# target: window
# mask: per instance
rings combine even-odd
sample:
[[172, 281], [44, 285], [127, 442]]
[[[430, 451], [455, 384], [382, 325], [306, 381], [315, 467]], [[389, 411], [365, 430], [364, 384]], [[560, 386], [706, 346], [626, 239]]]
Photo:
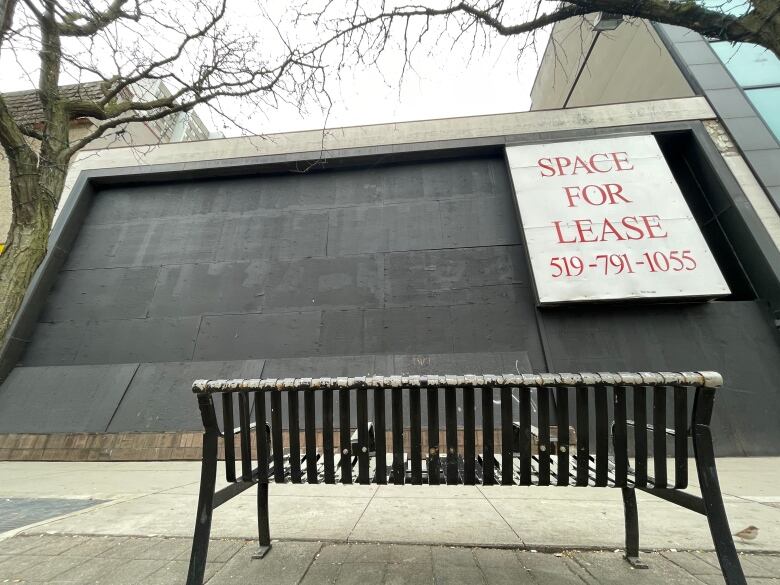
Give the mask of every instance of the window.
[[734, 43], [718, 41], [711, 43], [711, 47], [729, 71], [735, 80], [743, 89], [745, 93], [774, 135], [780, 141], [780, 81], [780, 60], [770, 51], [762, 47], [748, 43]]

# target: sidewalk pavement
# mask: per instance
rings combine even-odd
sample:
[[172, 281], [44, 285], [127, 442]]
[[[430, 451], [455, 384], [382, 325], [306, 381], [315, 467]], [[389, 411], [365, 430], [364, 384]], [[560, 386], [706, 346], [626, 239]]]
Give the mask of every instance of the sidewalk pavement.
[[[254, 490], [250, 490], [215, 511], [212, 535], [216, 539], [210, 552], [212, 583], [254, 582], [262, 570], [274, 583], [345, 582], [374, 583], [415, 582], [404, 570], [430, 584], [432, 574], [439, 583], [526, 582], [538, 572], [550, 571], [543, 583], [625, 583], [702, 583], [720, 583], [713, 554], [669, 551], [712, 551], [712, 542], [704, 517], [638, 492], [641, 548], [663, 551], [649, 556], [651, 571], [632, 571], [614, 550], [624, 547], [622, 499], [619, 490], [586, 488], [381, 486], [272, 485], [270, 489], [271, 529], [275, 551], [263, 561], [249, 562], [256, 530]], [[95, 570], [95, 577], [75, 578], [71, 582], [95, 582], [101, 570], [116, 571], [118, 564], [106, 560], [119, 553], [127, 564], [122, 579], [141, 579], [144, 583], [165, 582], [167, 572], [179, 577], [185, 566], [194, 523], [200, 464], [193, 462], [63, 463], [47, 462], [0, 462], [0, 540], [0, 579], [21, 579], [25, 582], [68, 582], [66, 571]], [[780, 539], [780, 458], [736, 458], [718, 460], [721, 483], [732, 530], [737, 531], [749, 525], [759, 526], [759, 537], [751, 543], [736, 542], [739, 550], [758, 554], [744, 557], [757, 582], [780, 574], [780, 555]], [[424, 568], [403, 569], [406, 556], [423, 559]], [[510, 548], [506, 550], [459, 548], [472, 546]], [[102, 583], [126, 582], [103, 575]], [[445, 556], [462, 560], [438, 563], [436, 559]], [[351, 562], [360, 564], [358, 574], [349, 569]], [[148, 569], [155, 579], [137, 576]], [[564, 551], [560, 557], [540, 552]], [[607, 552], [570, 552], [590, 549]], [[397, 545], [424, 544], [421, 548]], [[145, 558], [157, 554], [166, 558]]]

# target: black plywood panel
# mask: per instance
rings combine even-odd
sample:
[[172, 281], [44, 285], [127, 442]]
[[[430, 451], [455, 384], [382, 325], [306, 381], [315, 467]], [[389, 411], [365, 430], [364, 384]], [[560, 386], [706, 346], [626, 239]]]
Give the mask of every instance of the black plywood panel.
[[423, 352], [441, 353], [452, 351], [453, 343], [450, 327], [450, 307], [408, 307], [406, 308], [378, 309], [359, 311], [324, 311], [320, 346], [323, 352], [342, 355], [373, 353], [414, 353]]
[[392, 251], [415, 250], [443, 247], [441, 215], [439, 202], [419, 202], [342, 208], [331, 210], [327, 248], [329, 256], [338, 256]]
[[207, 216], [148, 219], [117, 224], [85, 224], [66, 264], [66, 268], [98, 268], [160, 265], [223, 261], [251, 260], [264, 257], [286, 259], [325, 255], [329, 214], [325, 211], [300, 212], [274, 212], [267, 215], [255, 215], [226, 213]]
[[523, 250], [518, 246], [497, 246], [493, 247], [462, 248], [389, 253], [386, 257], [386, 287], [385, 300], [386, 306], [480, 304], [529, 299], [529, 294], [517, 291], [518, 286], [529, 286], [530, 282]]
[[384, 257], [380, 254], [359, 256], [318, 258], [309, 258], [284, 262], [272, 262], [264, 279], [264, 312], [295, 311], [306, 311], [314, 309], [375, 308], [383, 306]]
[[125, 268], [65, 271], [60, 274], [48, 298], [41, 320], [46, 322], [141, 318], [146, 317], [150, 299], [155, 288], [159, 267], [146, 267], [142, 268]]
[[46, 367], [16, 367], [0, 388], [0, 433], [81, 432], [103, 432], [136, 371], [137, 364], [116, 364], [112, 365], [101, 365]]
[[269, 269], [269, 262], [261, 260], [253, 261], [170, 265], [161, 267], [159, 277], [149, 308], [149, 315], [153, 317], [177, 317], [207, 314], [234, 313], [258, 313], [262, 311], [264, 300], [264, 287]]
[[318, 345], [321, 316], [319, 310], [306, 313], [252, 314], [203, 316], [193, 360], [249, 359], [316, 355], [318, 351]]
[[[505, 351], [515, 349], [528, 351], [536, 371], [545, 366], [541, 356], [541, 346], [535, 320], [535, 308], [531, 302], [500, 303], [485, 305], [466, 305], [451, 307], [452, 319], [450, 326], [453, 335], [455, 352], [480, 351]], [[530, 290], [522, 289], [530, 296]]]
[[140, 365], [107, 430], [111, 432], [145, 431], [154, 432], [177, 430], [198, 430], [203, 428], [197, 402], [191, 390], [192, 382], [197, 379], [261, 378], [263, 374], [263, 360], [245, 361], [197, 362], [173, 362], [145, 364]]
[[440, 206], [443, 235], [443, 247], [460, 247], [506, 245], [516, 245], [522, 243], [514, 203], [511, 196], [507, 195], [489, 198], [478, 198], [441, 202]]

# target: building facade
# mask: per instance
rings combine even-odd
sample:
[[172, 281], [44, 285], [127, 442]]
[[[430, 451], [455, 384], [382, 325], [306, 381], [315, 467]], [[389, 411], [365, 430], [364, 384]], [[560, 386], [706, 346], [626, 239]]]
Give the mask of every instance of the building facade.
[[[719, 455], [777, 453], [780, 394], [772, 382], [780, 376], [779, 342], [770, 306], [780, 280], [767, 273], [763, 290], [755, 285], [754, 265], [760, 261], [778, 271], [780, 257], [770, 234], [779, 219], [754, 205], [745, 192], [754, 184], [736, 175], [706, 127], [718, 118], [706, 99], [697, 96], [663, 100], [282, 134], [263, 141], [252, 137], [162, 145], [145, 153], [115, 148], [74, 160], [48, 255], [33, 284], [0, 359], [0, 458], [198, 458], [199, 412], [189, 387], [195, 378], [322, 376], [416, 373], [717, 370], [727, 379], [714, 412]], [[640, 256], [631, 256], [632, 268], [580, 281], [589, 299], [545, 303], [542, 285], [557, 276], [536, 266], [531, 204], [552, 205], [553, 192], [533, 177], [553, 162], [587, 187], [587, 173], [654, 168], [644, 177], [649, 205], [655, 196], [674, 202], [701, 236], [674, 245], [703, 263], [706, 255], [727, 289], [695, 289], [682, 259], [676, 272], [671, 249], [663, 274], [688, 274], [678, 290], [653, 297], [648, 267], [639, 268]], [[612, 238], [627, 246], [640, 220], [649, 238], [660, 238], [674, 226], [648, 212], [621, 212], [624, 237]], [[611, 294], [627, 281], [639, 284], [639, 294]], [[574, 221], [585, 241], [598, 230], [580, 219]], [[640, 190], [611, 190], [613, 198], [637, 199]], [[537, 150], [530, 167], [517, 157]], [[595, 150], [580, 161], [568, 152]], [[727, 210], [731, 221], [719, 221], [714, 214]], [[650, 150], [635, 154], [634, 142]], [[752, 266], [742, 255], [756, 253]]]

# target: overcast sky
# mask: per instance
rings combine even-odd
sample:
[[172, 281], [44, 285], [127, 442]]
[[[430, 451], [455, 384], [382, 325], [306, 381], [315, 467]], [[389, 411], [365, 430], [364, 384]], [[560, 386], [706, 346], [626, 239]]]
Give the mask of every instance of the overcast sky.
[[[333, 127], [508, 112], [526, 111], [530, 106], [530, 95], [541, 52], [546, 42], [546, 35], [541, 34], [535, 50], [528, 48], [518, 60], [518, 51], [524, 39], [514, 38], [493, 40], [490, 45], [474, 52], [470, 43], [461, 43], [453, 47], [448, 43], [432, 46], [426, 44], [423, 50], [416, 53], [413, 70], [407, 70], [401, 83], [399, 76], [402, 61], [400, 51], [387, 50], [379, 68], [347, 68], [342, 70], [340, 80], [331, 79], [328, 92], [333, 103], [326, 118], [325, 113], [313, 103], [303, 115], [291, 106], [282, 106], [278, 109], [258, 108], [246, 103], [225, 103], [221, 106], [245, 129], [258, 134]], [[38, 59], [35, 53], [20, 54], [16, 60], [4, 51], [0, 73], [0, 92], [30, 88], [38, 73], [34, 71]], [[215, 116], [206, 107], [196, 110], [210, 129], [232, 136], [243, 132], [237, 126]], [[233, 12], [232, 18], [247, 16]], [[62, 82], [73, 81], [64, 76]]]

